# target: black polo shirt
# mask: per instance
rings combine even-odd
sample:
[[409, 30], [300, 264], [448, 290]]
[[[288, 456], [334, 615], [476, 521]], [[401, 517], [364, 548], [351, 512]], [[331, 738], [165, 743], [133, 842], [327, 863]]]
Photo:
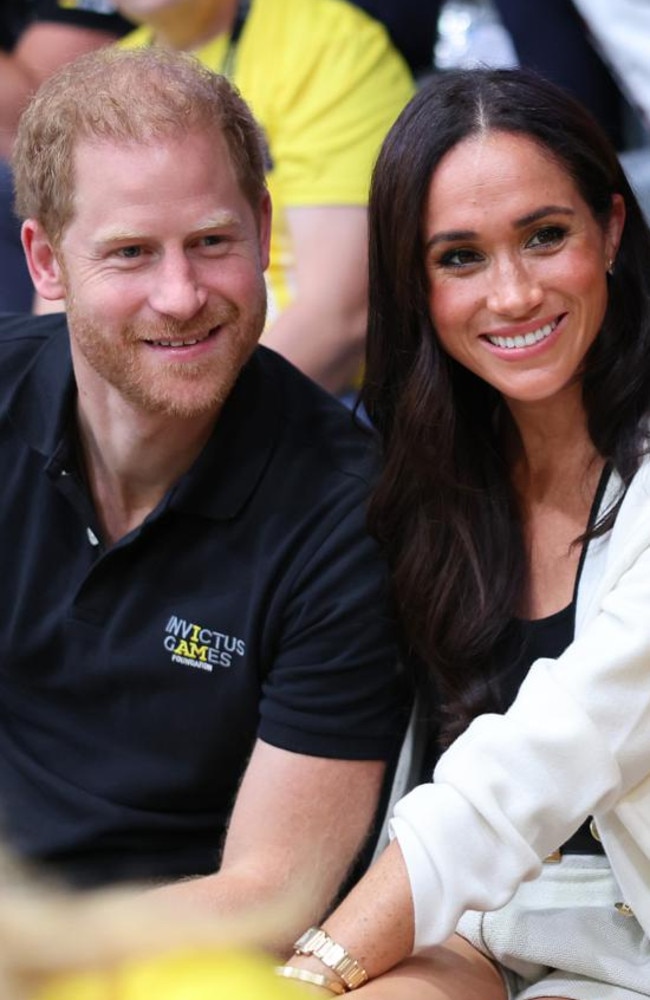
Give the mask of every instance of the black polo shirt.
[[0, 501], [2, 615], [0, 619], [0, 794], [6, 834], [22, 854], [53, 863], [68, 879], [84, 884], [207, 873], [217, 868], [219, 848], [241, 775], [256, 736], [289, 751], [333, 758], [374, 759], [390, 757], [403, 724], [405, 696], [398, 670], [385, 569], [364, 529], [365, 503], [375, 448], [366, 433], [354, 427], [349, 413], [277, 355], [260, 347], [243, 371], [202, 454], [144, 523], [114, 546], [105, 548], [76, 457], [73, 409], [75, 391], [64, 317], [0, 317], [0, 457], [3, 479]]

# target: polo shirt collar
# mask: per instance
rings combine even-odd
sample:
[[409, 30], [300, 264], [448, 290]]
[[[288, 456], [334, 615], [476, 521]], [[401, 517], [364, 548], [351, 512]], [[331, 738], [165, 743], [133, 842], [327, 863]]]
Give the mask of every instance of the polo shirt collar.
[[[279, 428], [280, 412], [272, 373], [263, 369], [264, 348], [258, 348], [243, 370], [222, 410], [211, 437], [191, 467], [171, 490], [162, 506], [215, 519], [228, 519], [234, 517], [253, 493], [272, 455]], [[10, 400], [9, 411], [12, 421], [29, 445], [48, 459], [53, 458], [69, 437], [76, 392], [66, 323], [63, 315], [54, 325], [52, 333], [44, 342]]]
[[65, 316], [49, 317], [50, 323], [40, 325], [53, 328], [51, 334], [45, 339], [24, 376], [17, 385], [9, 404], [9, 415], [14, 425], [32, 448], [48, 458], [52, 456], [70, 425], [73, 404], [76, 393]]

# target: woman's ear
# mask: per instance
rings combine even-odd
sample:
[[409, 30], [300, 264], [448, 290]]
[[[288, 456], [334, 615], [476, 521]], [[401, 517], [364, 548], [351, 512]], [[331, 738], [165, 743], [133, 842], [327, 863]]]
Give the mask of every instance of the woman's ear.
[[605, 242], [606, 258], [606, 270], [609, 271], [613, 270], [621, 240], [625, 222], [626, 212], [625, 200], [621, 194], [615, 193], [612, 197], [612, 202], [610, 214], [606, 229], [606, 238]]
[[59, 300], [65, 297], [65, 285], [61, 266], [53, 245], [42, 226], [37, 220], [27, 219], [23, 224], [21, 232], [21, 238], [28, 268], [37, 293], [43, 298], [49, 300]]

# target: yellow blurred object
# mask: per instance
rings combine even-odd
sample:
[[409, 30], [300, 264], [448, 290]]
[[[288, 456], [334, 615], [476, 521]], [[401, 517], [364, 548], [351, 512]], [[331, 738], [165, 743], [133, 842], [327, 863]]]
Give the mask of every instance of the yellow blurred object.
[[272, 962], [256, 953], [232, 950], [198, 949], [152, 956], [127, 962], [100, 970], [58, 975], [34, 994], [33, 1000], [298, 1000], [314, 994], [298, 985], [281, 979], [274, 974]]

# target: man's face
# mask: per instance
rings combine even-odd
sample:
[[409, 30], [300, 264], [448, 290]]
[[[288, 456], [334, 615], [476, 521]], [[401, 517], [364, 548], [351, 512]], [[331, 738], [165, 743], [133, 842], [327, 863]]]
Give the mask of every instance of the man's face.
[[264, 324], [266, 301], [263, 272], [267, 265], [270, 206], [265, 201], [259, 220], [241, 191], [222, 135], [201, 131], [158, 140], [146, 145], [119, 145], [106, 141], [80, 143], [75, 154], [75, 212], [57, 251], [65, 288], [73, 359], [80, 392], [114, 389], [130, 404], [145, 412], [189, 417], [218, 412], [258, 340]]

